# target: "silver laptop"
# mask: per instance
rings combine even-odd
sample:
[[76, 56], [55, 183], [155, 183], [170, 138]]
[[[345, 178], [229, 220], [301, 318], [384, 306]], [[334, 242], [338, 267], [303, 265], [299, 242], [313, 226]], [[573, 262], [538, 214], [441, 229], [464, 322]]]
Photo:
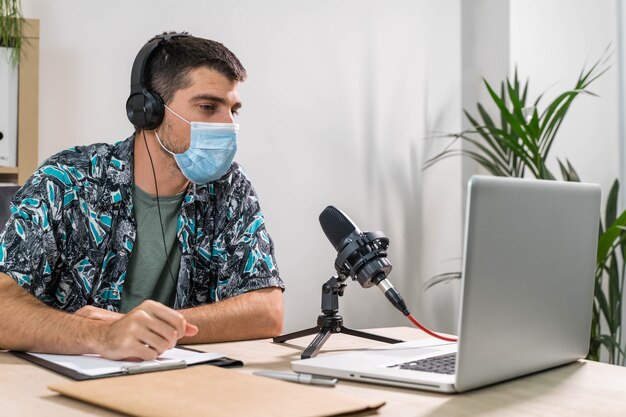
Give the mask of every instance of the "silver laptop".
[[600, 214], [600, 187], [594, 184], [473, 176], [469, 182], [464, 243], [464, 255], [458, 343], [448, 343], [431, 337], [373, 349], [330, 354], [292, 362], [292, 368], [296, 371], [380, 384], [444, 392], [462, 392], [568, 363], [586, 357], [589, 346], [597, 244]]

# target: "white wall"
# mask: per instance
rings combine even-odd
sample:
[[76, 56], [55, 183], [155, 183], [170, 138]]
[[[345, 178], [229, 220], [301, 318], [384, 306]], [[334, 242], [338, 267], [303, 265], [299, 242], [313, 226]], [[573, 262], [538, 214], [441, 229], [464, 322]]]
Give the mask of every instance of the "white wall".
[[[251, 175], [266, 213], [269, 230], [276, 243], [279, 266], [286, 283], [286, 331], [313, 326], [320, 309], [320, 285], [330, 277], [335, 254], [320, 229], [317, 218], [323, 207], [331, 203], [347, 212], [363, 230], [382, 230], [391, 238], [390, 258], [395, 267], [391, 277], [419, 318], [441, 330], [454, 330], [457, 290], [451, 285], [423, 293], [423, 283], [436, 274], [460, 269], [464, 176], [472, 172], [458, 159], [450, 159], [422, 173], [422, 163], [445, 144], [441, 141], [423, 139], [434, 134], [460, 131], [462, 124], [461, 109], [482, 93], [478, 79], [463, 72], [501, 78], [503, 68], [517, 64], [521, 75], [531, 77], [531, 96], [546, 90], [557, 92], [572, 85], [585, 60], [591, 63], [614, 37], [613, 0], [505, 0], [493, 10], [487, 0], [366, 0], [237, 1], [227, 2], [156, 0], [93, 0], [22, 0], [24, 16], [41, 19], [40, 123], [40, 160], [65, 147], [99, 141], [114, 142], [132, 133], [124, 112], [132, 62], [137, 51], [149, 37], [164, 30], [183, 30], [223, 42], [238, 55], [250, 73], [240, 91], [245, 105], [238, 122], [242, 125], [239, 160]], [[585, 180], [600, 182], [606, 191], [611, 180], [618, 175], [616, 71], [610, 71], [592, 87], [601, 97], [578, 97], [556, 141], [553, 156], [568, 157]], [[375, 289], [364, 290], [351, 281], [341, 302], [341, 312], [348, 327], [371, 327], [406, 323]], [[498, 46], [497, 59], [489, 54], [484, 42], [494, 36], [509, 40]], [[493, 24], [494, 13], [503, 18], [501, 25]], [[477, 67], [465, 67], [473, 59]]]
[[[233, 2], [142, 0], [135, 1], [23, 0], [24, 16], [41, 19], [40, 160], [65, 147], [99, 141], [112, 142], [131, 134], [131, 127], [125, 117], [124, 104], [129, 88], [129, 72], [136, 52], [149, 37], [164, 30], [183, 30], [222, 42], [236, 53], [248, 70], [249, 78], [240, 91], [245, 105], [239, 118], [241, 138], [238, 159], [251, 175], [266, 213], [269, 230], [275, 241], [280, 271], [286, 283], [286, 331], [313, 326], [320, 311], [320, 286], [332, 275], [335, 253], [319, 227], [317, 217], [326, 205], [333, 204], [347, 212], [363, 230], [382, 230], [391, 238], [390, 258], [395, 268], [390, 278], [404, 294], [418, 317], [433, 311], [422, 299], [421, 282], [439, 270], [443, 260], [460, 254], [460, 161], [449, 161], [424, 174], [420, 171], [423, 160], [442, 144], [423, 142], [431, 131], [454, 131], [459, 129], [460, 37], [459, 18], [460, 0], [435, 2], [402, 0], [382, 1], [262, 1], [244, 0]], [[341, 312], [348, 327], [370, 327], [406, 323], [376, 289], [364, 290], [351, 281], [341, 302]]]
[[613, 52], [612, 68], [588, 88], [599, 96], [580, 95], [575, 100], [555, 140], [549, 167], [557, 178], [562, 178], [555, 158], [569, 159], [584, 181], [599, 183], [606, 195], [613, 180], [619, 176], [618, 133], [618, 101], [616, 55], [616, 2], [620, 0], [511, 0], [511, 68], [517, 66], [521, 79], [530, 78], [529, 97], [533, 99], [545, 91], [541, 109], [559, 94], [573, 87], [583, 67], [589, 68], [609, 46]]

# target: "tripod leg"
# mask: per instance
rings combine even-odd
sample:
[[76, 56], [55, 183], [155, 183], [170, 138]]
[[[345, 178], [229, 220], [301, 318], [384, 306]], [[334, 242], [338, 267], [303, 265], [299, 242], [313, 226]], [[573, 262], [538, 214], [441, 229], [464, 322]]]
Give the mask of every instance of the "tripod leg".
[[296, 338], [313, 334], [319, 331], [320, 327], [316, 326], [311, 328], [298, 331], [283, 335], [278, 336], [273, 338], [273, 342], [278, 343], [282, 343], [288, 340]]
[[320, 349], [325, 342], [331, 335], [331, 330], [327, 328], [323, 328], [317, 335], [301, 355], [301, 359], [307, 359], [313, 357], [317, 355]]
[[403, 342], [402, 340], [394, 339], [364, 332], [347, 328], [343, 326], [341, 328], [341, 332], [350, 335], [363, 338], [374, 340], [382, 342], [394, 344]]

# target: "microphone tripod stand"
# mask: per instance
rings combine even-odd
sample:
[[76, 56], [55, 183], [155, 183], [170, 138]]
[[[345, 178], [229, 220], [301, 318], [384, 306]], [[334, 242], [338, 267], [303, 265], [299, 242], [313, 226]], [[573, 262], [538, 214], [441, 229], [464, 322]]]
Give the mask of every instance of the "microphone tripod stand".
[[389, 343], [399, 343], [403, 341], [351, 329], [343, 326], [343, 318], [338, 314], [339, 310], [339, 301], [338, 297], [343, 295], [347, 277], [333, 276], [322, 286], [322, 315], [318, 315], [317, 326], [272, 338], [275, 343], [283, 343], [288, 340], [317, 333], [315, 337], [301, 355], [301, 359], [306, 359], [316, 356], [323, 345], [333, 333], [343, 333], [354, 336]]

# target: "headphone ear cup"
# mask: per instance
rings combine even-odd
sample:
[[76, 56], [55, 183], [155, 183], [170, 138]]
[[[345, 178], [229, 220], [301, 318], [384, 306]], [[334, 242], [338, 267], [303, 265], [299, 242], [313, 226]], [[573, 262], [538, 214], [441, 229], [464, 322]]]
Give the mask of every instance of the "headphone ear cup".
[[145, 129], [148, 130], [156, 129], [160, 125], [163, 120], [164, 116], [164, 104], [162, 99], [159, 94], [151, 91], [145, 91], [144, 94], [146, 98], [144, 105], [145, 107], [145, 116], [146, 124]]
[[126, 105], [126, 111], [128, 119], [136, 128], [143, 128], [145, 125], [144, 107], [144, 103], [145, 99], [143, 94], [135, 92], [130, 95], [127, 100]]
[[159, 95], [148, 90], [142, 89], [144, 91], [132, 93], [127, 100], [126, 105], [126, 110], [128, 119], [135, 127], [148, 130], [154, 129], [160, 125], [164, 116], [164, 105], [163, 101]]

